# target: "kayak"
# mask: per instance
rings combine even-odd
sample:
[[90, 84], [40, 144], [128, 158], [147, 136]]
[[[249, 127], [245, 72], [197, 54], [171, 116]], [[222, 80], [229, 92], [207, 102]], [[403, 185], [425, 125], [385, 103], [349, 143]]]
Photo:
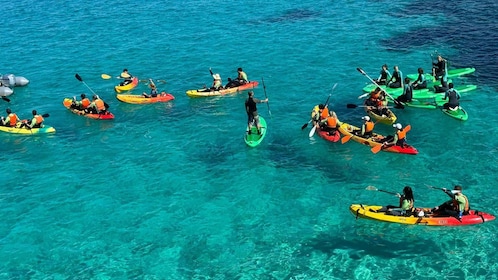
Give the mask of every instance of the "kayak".
[[378, 212], [383, 206], [377, 206], [357, 204], [352, 204], [349, 209], [356, 218], [362, 218], [385, 222], [414, 225], [443, 226], [461, 226], [479, 224], [495, 220], [495, 216], [491, 215], [491, 214], [475, 210], [470, 210], [468, 215], [463, 215], [461, 219], [453, 216], [431, 214], [430, 208], [422, 208], [425, 214], [421, 217], [409, 216], [397, 216], [389, 214], [385, 212]]
[[137, 77], [133, 77], [132, 80], [132, 82], [128, 84], [122, 86], [120, 85], [115, 86], [115, 91], [119, 93], [122, 92], [131, 90], [137, 86], [139, 81]]
[[451, 109], [442, 109], [443, 113], [451, 117], [464, 121], [468, 120], [468, 115], [466, 111], [460, 106], [455, 107], [457, 108]]
[[337, 130], [331, 135], [329, 135], [329, 132], [321, 130], [320, 128], [317, 128], [316, 131], [317, 132], [319, 136], [328, 141], [333, 142], [337, 142], [340, 140], [341, 136], [340, 132]]
[[[369, 138], [365, 138], [354, 134], [353, 131], [357, 130], [361, 130], [360, 128], [346, 123], [342, 123], [339, 128], [339, 132], [346, 136], [351, 136], [351, 139], [359, 143], [372, 147], [379, 146], [383, 145], [383, 141], [386, 137], [376, 133], [373, 133], [373, 136]], [[383, 151], [397, 153], [416, 155], [419, 152], [413, 146], [406, 144], [403, 147], [396, 145], [386, 147], [382, 149]]]
[[142, 95], [120, 94], [116, 95], [117, 99], [123, 102], [133, 104], [146, 104], [162, 102], [167, 102], [173, 100], [174, 100], [174, 96], [168, 93], [162, 92], [156, 97], [152, 97], [148, 98]]
[[217, 91], [204, 88], [202, 89], [187, 90], [186, 95], [190, 97], [203, 97], [220, 96], [233, 93], [237, 93], [243, 90], [247, 90], [255, 88], [259, 83], [256, 81], [250, 81], [250, 82], [237, 87], [219, 90]]
[[78, 115], [81, 115], [88, 118], [105, 120], [114, 119], [114, 115], [111, 112], [107, 111], [103, 114], [91, 114], [87, 113], [82, 110], [75, 109], [70, 107], [73, 101], [73, 100], [69, 98], [65, 98], [63, 101], [63, 105], [69, 110], [74, 113]]
[[45, 126], [41, 128], [33, 128], [31, 129], [23, 127], [24, 128], [19, 128], [20, 124], [16, 127], [14, 127], [0, 126], [0, 131], [17, 134], [40, 134], [53, 133], [56, 131], [54, 127], [49, 126]]
[[264, 118], [260, 116], [259, 115], [259, 120], [261, 127], [261, 135], [259, 135], [257, 129], [256, 125], [251, 126], [251, 134], [245, 133], [244, 140], [247, 145], [251, 147], [255, 147], [259, 145], [265, 137], [267, 132], [267, 124]]
[[391, 110], [387, 108], [389, 114], [387, 115], [380, 115], [375, 112], [375, 110], [370, 110], [365, 107], [365, 110], [368, 115], [372, 118], [376, 120], [376, 122], [377, 122], [390, 125], [391, 124], [395, 123], [395, 122], [397, 119], [396, 115]]
[[[447, 77], [449, 78], [453, 78], [474, 73], [476, 69], [472, 67], [467, 67], [469, 68], [463, 68], [449, 69], [447, 72]], [[424, 75], [427, 81], [433, 81], [436, 79], [429, 73], [425, 73]], [[418, 78], [418, 74], [408, 74], [407, 77], [411, 80], [415, 80]]]

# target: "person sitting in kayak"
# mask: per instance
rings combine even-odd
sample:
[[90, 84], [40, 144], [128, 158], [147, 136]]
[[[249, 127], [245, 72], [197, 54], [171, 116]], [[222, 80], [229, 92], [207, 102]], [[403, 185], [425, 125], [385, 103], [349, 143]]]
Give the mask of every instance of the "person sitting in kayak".
[[383, 212], [387, 212], [385, 213], [388, 214], [398, 216], [410, 216], [413, 214], [414, 206], [414, 197], [412, 188], [408, 186], [405, 186], [403, 190], [403, 194], [402, 195], [398, 193], [396, 194], [399, 198], [399, 205], [395, 206], [396, 205], [388, 205], [384, 207], [377, 211]]
[[363, 138], [369, 138], [373, 136], [373, 130], [375, 126], [375, 123], [370, 120], [372, 119], [368, 116], [363, 116], [362, 119], [364, 122], [362, 126], [361, 130], [357, 130], [353, 131], [354, 134], [362, 137]]
[[319, 123], [320, 119], [321, 109], [319, 108], [325, 108], [325, 106], [324, 104], [320, 104], [315, 106], [314, 107], [311, 112], [311, 120], [313, 124], [313, 126], [315, 126]]
[[147, 98], [157, 97], [158, 95], [158, 91], [155, 84], [154, 83], [152, 79], [149, 79], [149, 86], [151, 89], [150, 94], [146, 94], [145, 91], [142, 95]]
[[16, 114], [12, 112], [10, 108], [8, 108], [6, 109], [7, 117], [4, 118], [2, 115], [1, 119], [1, 123], [3, 126], [12, 127], [16, 127], [20, 121], [19, 117]]
[[249, 83], [249, 81], [247, 75], [243, 70], [243, 69], [239, 67], [237, 70], [238, 74], [237, 79], [236, 79], [240, 84], [244, 84]]
[[413, 82], [413, 89], [423, 89], [427, 88], [427, 81], [425, 78], [424, 72], [423, 68], [418, 68], [418, 75], [417, 79]]
[[91, 102], [86, 96], [87, 95], [83, 93], [80, 95], [81, 99], [82, 100], [78, 101], [77, 102], [76, 97], [73, 97], [73, 101], [70, 107], [71, 109], [82, 110], [87, 109]]
[[210, 67], [209, 69], [210, 73], [213, 78], [213, 82], [212, 85], [210, 89], [212, 91], [223, 89], [221, 76], [218, 73], [214, 74], [211, 69]]
[[440, 55], [438, 55], [437, 60], [437, 62], [433, 62], [433, 69], [432, 67], [433, 72], [433, 76], [434, 76], [436, 80], [442, 80], [442, 78], [447, 76], [446, 73], [446, 60]]
[[462, 192], [462, 186], [456, 185], [453, 190], [448, 190], [445, 188], [441, 188], [447, 195], [451, 197], [451, 200], [447, 201], [440, 205], [435, 207], [432, 211], [434, 215], [444, 215], [457, 216], [460, 220], [463, 215], [469, 214], [470, 206], [468, 199]]
[[95, 114], [105, 114], [107, 113], [107, 109], [109, 106], [97, 95], [93, 95], [92, 101], [90, 105], [85, 111], [86, 113]]
[[391, 79], [391, 75], [389, 71], [388, 70], [388, 66], [387, 64], [383, 64], [381, 69], [380, 74], [376, 81], [375, 82], [379, 85], [386, 85], [387, 83], [387, 81]]
[[25, 127], [25, 128], [29, 129], [36, 128], [42, 128], [44, 119], [42, 115], [37, 114], [37, 111], [35, 110], [32, 111], [33, 117], [31, 121], [32, 122], [25, 121], [21, 124], [21, 128]]
[[389, 116], [390, 112], [387, 107], [387, 103], [385, 93], [378, 87], [370, 93], [370, 97], [369, 98], [365, 100], [364, 105], [367, 106], [367, 111], [371, 111], [380, 116]]
[[128, 84], [132, 82], [133, 76], [127, 71], [129, 70], [125, 68], [121, 74], [120, 74], [119, 78], [125, 79], [124, 80], [124, 81], [120, 83], [120, 86], [123, 86]]
[[408, 131], [409, 130], [404, 129], [400, 123], [393, 124], [393, 128], [394, 127], [396, 131], [395, 130], [394, 136], [390, 135], [381, 140], [383, 143], [383, 145], [388, 147], [391, 146], [396, 145], [402, 147], [405, 145], [406, 139], [406, 135]]
[[401, 70], [400, 72], [398, 65], [394, 66], [394, 70], [392, 75], [390, 79], [388, 80], [387, 85], [388, 87], [393, 88], [399, 88], [403, 87], [402, 74]]
[[405, 82], [403, 93], [403, 94], [396, 98], [397, 101], [402, 103], [411, 102], [413, 97], [413, 87], [411, 83], [409, 78], [405, 78], [404, 82]]
[[449, 87], [444, 96], [443, 100], [447, 100], [445, 99], [448, 98], [448, 102], [444, 104], [443, 103], [443, 108], [446, 109], [454, 109], [458, 107], [459, 107], [459, 103], [460, 95], [456, 89], [454, 89], [454, 87], [453, 83], [449, 83], [448, 87]]
[[252, 127], [253, 123], [255, 123], [257, 127], [258, 134], [261, 135], [261, 126], [259, 121], [259, 117], [256, 104], [259, 103], [263, 103], [268, 102], [268, 98], [261, 100], [254, 98], [254, 94], [253, 90], [248, 92], [248, 97], [245, 103], [246, 112], [248, 116], [248, 134], [251, 134]]
[[333, 135], [336, 133], [338, 126], [338, 121], [337, 116], [335, 112], [330, 110], [327, 110], [329, 115], [326, 117], [321, 119], [319, 123], [319, 128], [323, 131], [328, 132], [328, 135]]

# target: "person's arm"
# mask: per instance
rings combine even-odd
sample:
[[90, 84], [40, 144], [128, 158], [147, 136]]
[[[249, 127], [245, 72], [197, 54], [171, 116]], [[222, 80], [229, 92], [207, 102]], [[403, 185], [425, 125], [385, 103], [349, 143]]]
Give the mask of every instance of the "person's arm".
[[27, 125], [31, 128], [35, 126], [37, 122], [36, 118], [34, 116], [33, 119], [32, 119], [30, 124]]
[[[212, 77], [213, 76], [214, 76], [214, 73], [213, 73], [211, 68], [209, 68], [209, 71]], [[213, 77], [213, 78], [214, 78], [214, 77]]]
[[453, 199], [455, 199], [455, 194], [451, 191], [453, 190], [449, 190], [445, 188], [442, 188], [442, 191], [447, 194], [447, 195]]

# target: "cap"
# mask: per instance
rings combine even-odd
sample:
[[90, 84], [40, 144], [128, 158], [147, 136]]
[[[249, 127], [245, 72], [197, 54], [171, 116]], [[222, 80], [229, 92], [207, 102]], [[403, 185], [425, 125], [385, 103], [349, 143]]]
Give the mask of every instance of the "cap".
[[364, 116], [363, 115], [362, 120], [369, 121], [370, 121], [370, 117], [368, 116]]
[[393, 124], [393, 127], [398, 129], [402, 129], [402, 125], [399, 123], [395, 123], [397, 124]]

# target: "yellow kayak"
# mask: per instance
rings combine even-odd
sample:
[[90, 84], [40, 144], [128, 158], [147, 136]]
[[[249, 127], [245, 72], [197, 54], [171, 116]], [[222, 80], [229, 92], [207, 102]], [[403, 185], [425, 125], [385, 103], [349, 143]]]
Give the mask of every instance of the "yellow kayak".
[[20, 124], [16, 127], [12, 127], [0, 126], [0, 131], [16, 134], [40, 134], [53, 133], [56, 131], [54, 127], [49, 126], [45, 126], [41, 128], [31, 128], [33, 129], [25, 128], [19, 128]]
[[132, 82], [128, 84], [122, 86], [120, 85], [115, 86], [115, 91], [119, 93], [122, 92], [131, 90], [137, 86], [139, 81], [137, 77], [133, 77], [132, 80]]
[[370, 117], [380, 123], [386, 124], [388, 125], [393, 124], [396, 122], [397, 118], [395, 114], [391, 110], [387, 108], [388, 115], [380, 115], [375, 112], [375, 110], [370, 110], [365, 107], [365, 110]]

